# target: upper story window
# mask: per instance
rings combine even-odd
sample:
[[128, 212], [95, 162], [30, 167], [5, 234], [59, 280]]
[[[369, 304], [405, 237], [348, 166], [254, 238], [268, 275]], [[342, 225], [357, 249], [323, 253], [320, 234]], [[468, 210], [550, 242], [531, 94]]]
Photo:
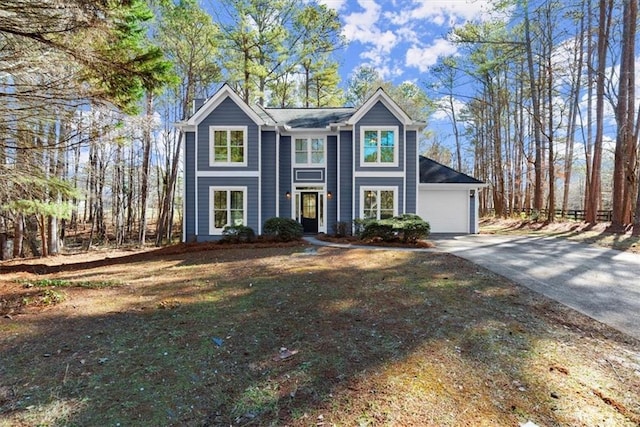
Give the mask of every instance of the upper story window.
[[389, 218], [397, 215], [397, 187], [373, 187], [371, 188], [363, 188], [361, 192], [361, 204], [362, 208], [361, 213], [361, 217], [365, 219], [377, 219], [377, 220]]
[[324, 138], [303, 137], [301, 138], [295, 138], [295, 165], [321, 165], [325, 163], [325, 142]]
[[368, 127], [362, 126], [360, 132], [361, 166], [398, 166], [398, 127], [383, 128], [375, 127]]
[[243, 126], [237, 127], [222, 127], [212, 126], [210, 129], [210, 166], [245, 166], [247, 163], [247, 127]]

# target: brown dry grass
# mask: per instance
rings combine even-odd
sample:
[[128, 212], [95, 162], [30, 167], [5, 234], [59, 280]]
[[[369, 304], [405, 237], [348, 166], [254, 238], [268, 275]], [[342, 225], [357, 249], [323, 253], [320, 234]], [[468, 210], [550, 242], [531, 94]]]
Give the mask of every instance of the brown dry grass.
[[[355, 425], [514, 426], [529, 420], [543, 426], [631, 426], [640, 424], [640, 346], [637, 341], [460, 259], [448, 254], [296, 247], [269, 248], [184, 248], [98, 259], [68, 257], [43, 263], [1, 265], [0, 296], [8, 316], [0, 319], [0, 425]], [[52, 289], [66, 296], [63, 303], [48, 306], [15, 304], [40, 288], [24, 288], [24, 281], [38, 283], [44, 279], [118, 284], [107, 288], [68, 287]]]

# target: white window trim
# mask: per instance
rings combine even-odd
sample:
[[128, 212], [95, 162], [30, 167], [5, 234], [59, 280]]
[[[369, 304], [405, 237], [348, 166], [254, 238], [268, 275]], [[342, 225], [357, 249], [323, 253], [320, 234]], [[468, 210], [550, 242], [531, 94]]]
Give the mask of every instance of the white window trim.
[[[399, 163], [399, 147], [400, 143], [399, 134], [399, 126], [360, 126], [360, 141], [359, 145], [360, 149], [360, 167], [398, 167]], [[378, 161], [374, 163], [372, 162], [365, 162], [364, 148], [365, 137], [364, 139], [365, 131], [377, 131], [378, 135], [382, 131], [392, 131], [394, 134], [394, 161], [392, 162], [384, 163], [380, 162], [380, 145], [378, 145]]]
[[209, 235], [222, 235], [223, 228], [215, 228], [214, 205], [214, 192], [219, 191], [223, 191], [227, 192], [227, 206], [228, 218], [230, 218], [230, 191], [243, 191], [243, 225], [247, 224], [247, 186], [211, 186], [209, 189]]
[[[398, 208], [399, 186], [361, 186], [360, 189], [360, 202], [359, 217], [364, 219], [364, 193], [367, 191], [377, 191], [379, 199], [379, 191], [393, 191], [394, 196], [393, 201], [394, 206], [393, 209], [393, 216], [398, 216]], [[377, 219], [380, 219], [380, 204], [378, 203]]]
[[[327, 140], [326, 136], [310, 135], [292, 135], [292, 157], [294, 166], [315, 167], [323, 167], [326, 165], [327, 149]], [[321, 139], [323, 142], [323, 159], [322, 163], [314, 163], [310, 162], [312, 150], [311, 149], [311, 139]], [[299, 163], [297, 162], [296, 149], [296, 139], [307, 139], [307, 162]]]
[[[248, 126], [209, 126], [209, 166], [247, 166], [248, 150]], [[228, 152], [228, 156], [230, 156], [230, 131], [243, 131], [243, 162], [230, 162], [232, 161], [223, 162], [215, 161], [214, 140], [214, 131], [227, 131], [228, 140], [227, 141], [229, 151]]]

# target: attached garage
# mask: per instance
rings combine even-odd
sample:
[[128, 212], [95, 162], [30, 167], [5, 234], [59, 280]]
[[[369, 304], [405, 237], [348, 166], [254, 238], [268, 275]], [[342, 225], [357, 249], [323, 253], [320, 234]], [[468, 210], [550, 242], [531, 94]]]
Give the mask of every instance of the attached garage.
[[479, 231], [478, 220], [477, 191], [487, 185], [478, 180], [425, 157], [420, 156], [420, 179], [418, 199], [418, 215], [431, 224], [431, 233], [456, 233], [460, 234], [475, 233]]

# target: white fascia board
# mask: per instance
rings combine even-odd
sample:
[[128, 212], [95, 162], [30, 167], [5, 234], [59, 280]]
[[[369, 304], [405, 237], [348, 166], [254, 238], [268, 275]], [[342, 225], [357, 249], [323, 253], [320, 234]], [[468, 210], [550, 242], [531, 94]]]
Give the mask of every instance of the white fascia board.
[[414, 122], [405, 126], [405, 129], [409, 131], [422, 131], [426, 126], [426, 122], [424, 122], [414, 121]]
[[338, 131], [334, 131], [328, 128], [291, 128], [287, 127], [281, 131], [282, 136], [305, 135], [337, 135]]
[[403, 171], [355, 171], [354, 174], [354, 178], [405, 178], [407, 174]]
[[336, 132], [338, 132], [342, 130], [350, 130], [352, 126], [347, 124], [346, 122], [342, 122], [338, 123], [331, 123], [326, 127]]
[[397, 103], [390, 98], [382, 88], [380, 88], [346, 121], [347, 124], [352, 125], [356, 123], [379, 101], [383, 103], [383, 104], [404, 126], [414, 124], [414, 121], [401, 109]]
[[188, 122], [182, 121], [180, 122], [174, 123], [173, 126], [179, 130], [184, 132], [191, 131], [195, 131], [196, 127], [195, 125], [190, 125], [186, 123]]
[[456, 190], [473, 190], [487, 187], [489, 184], [471, 183], [419, 183], [419, 189], [422, 190], [447, 191]]

